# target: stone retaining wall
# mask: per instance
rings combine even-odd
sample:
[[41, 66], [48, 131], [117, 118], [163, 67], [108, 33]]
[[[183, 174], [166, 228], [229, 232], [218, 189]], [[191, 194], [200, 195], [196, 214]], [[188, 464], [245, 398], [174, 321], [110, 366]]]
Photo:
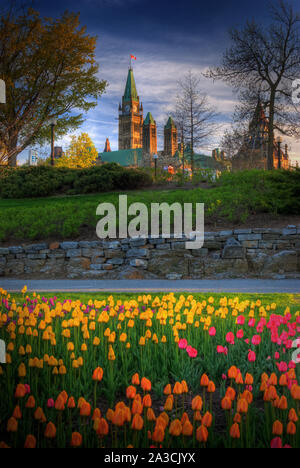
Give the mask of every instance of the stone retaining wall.
[[40, 243], [7, 247], [0, 247], [0, 276], [32, 278], [109, 278], [116, 279], [165, 278], [169, 279], [206, 278], [239, 278], [243, 277], [262, 278], [300, 278], [300, 226], [289, 226], [283, 229], [272, 229], [264, 228], [231, 230], [216, 232], [206, 232], [203, 249], [196, 250], [185, 250], [185, 239], [142, 238], [117, 240]]

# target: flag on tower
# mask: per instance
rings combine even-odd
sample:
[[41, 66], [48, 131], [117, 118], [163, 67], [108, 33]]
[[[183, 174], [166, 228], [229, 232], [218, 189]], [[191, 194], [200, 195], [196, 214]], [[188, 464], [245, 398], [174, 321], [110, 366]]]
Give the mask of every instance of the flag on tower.
[[137, 58], [133, 55], [130, 55], [131, 59], [137, 60], [135, 59]]

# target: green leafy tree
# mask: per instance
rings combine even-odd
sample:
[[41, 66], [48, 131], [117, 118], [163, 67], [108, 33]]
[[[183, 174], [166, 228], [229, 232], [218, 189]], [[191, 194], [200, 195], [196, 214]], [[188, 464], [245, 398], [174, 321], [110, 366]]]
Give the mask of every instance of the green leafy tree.
[[94, 144], [91, 139], [87, 133], [82, 133], [77, 137], [72, 135], [70, 145], [66, 152], [62, 157], [57, 160], [55, 165], [59, 167], [78, 168], [87, 168], [95, 164], [98, 154]]
[[3, 147], [1, 152], [5, 157], [9, 165], [15, 166], [18, 154], [30, 145], [42, 144], [50, 140], [50, 119], [57, 118], [55, 133], [57, 137], [76, 129], [83, 123], [83, 114], [97, 105], [97, 100], [105, 90], [107, 82], [98, 78], [98, 65], [95, 60], [96, 38], [87, 34], [85, 27], [80, 26], [78, 14], [65, 12], [60, 19], [41, 18], [37, 11], [30, 9], [21, 14], [12, 7], [0, 18], [0, 78], [6, 82], [6, 104], [0, 105], [0, 140]]

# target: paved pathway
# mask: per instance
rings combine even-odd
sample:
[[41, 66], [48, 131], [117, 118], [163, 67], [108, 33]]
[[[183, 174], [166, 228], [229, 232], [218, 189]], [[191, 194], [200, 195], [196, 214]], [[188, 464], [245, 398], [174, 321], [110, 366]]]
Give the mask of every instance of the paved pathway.
[[167, 280], [67, 280], [25, 280], [6, 278], [0, 278], [0, 287], [12, 292], [20, 291], [26, 283], [29, 291], [44, 292], [112, 292], [190, 292], [205, 292], [262, 293], [300, 293], [300, 279], [276, 280], [236, 279], [212, 280], [179, 280], [175, 281]]

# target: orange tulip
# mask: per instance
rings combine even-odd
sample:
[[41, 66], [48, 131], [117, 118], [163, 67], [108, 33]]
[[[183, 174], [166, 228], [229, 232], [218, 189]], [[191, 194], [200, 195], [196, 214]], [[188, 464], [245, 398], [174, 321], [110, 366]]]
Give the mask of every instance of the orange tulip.
[[253, 396], [251, 392], [249, 390], [245, 390], [241, 396], [241, 398], [247, 399], [245, 400], [249, 403], [247, 404], [251, 404], [253, 400]]
[[209, 381], [209, 383], [207, 387], [207, 392], [210, 393], [214, 393], [216, 389], [215, 386], [214, 382], [213, 381]]
[[71, 446], [74, 447], [80, 447], [82, 444], [82, 436], [81, 434], [77, 432], [73, 432], [71, 438]]
[[289, 413], [288, 417], [289, 421], [297, 422], [298, 421], [298, 417], [296, 412], [294, 408], [291, 408], [289, 412]]
[[149, 394], [147, 394], [143, 397], [143, 401], [142, 403], [145, 408], [148, 408], [152, 406], [152, 402], [151, 397]]
[[182, 388], [182, 384], [180, 382], [176, 382], [173, 389], [173, 393], [176, 394], [182, 394], [183, 389]]
[[56, 437], [56, 429], [55, 425], [51, 422], [48, 422], [48, 423], [45, 430], [44, 436], [47, 438], [51, 439]]
[[143, 390], [148, 392], [151, 391], [151, 381], [148, 379], [144, 377], [141, 380], [141, 386]]
[[131, 408], [132, 414], [141, 414], [143, 411], [143, 407], [140, 401], [136, 399], [134, 399], [132, 405], [132, 410]]
[[95, 408], [94, 412], [93, 413], [92, 420], [94, 421], [96, 419], [100, 419], [101, 417], [101, 412], [99, 408]]
[[226, 391], [225, 396], [229, 398], [233, 401], [235, 398], [236, 394], [235, 390], [231, 387], [228, 387]]
[[12, 417], [8, 419], [7, 426], [7, 432], [17, 432], [18, 428], [18, 420], [13, 417]]
[[160, 425], [156, 425], [155, 429], [152, 436], [152, 440], [159, 443], [163, 442], [165, 435], [165, 431], [163, 426], [159, 424]]
[[293, 386], [292, 384], [291, 391], [290, 389], [292, 398], [296, 400], [300, 400], [300, 386], [295, 384]]
[[60, 395], [59, 394], [55, 402], [55, 409], [59, 411], [63, 411], [65, 408], [64, 398]]
[[287, 434], [294, 435], [296, 434], [296, 424], [295, 426], [294, 422], [290, 421], [287, 425]]
[[192, 410], [195, 411], [200, 411], [202, 410], [203, 402], [201, 396], [198, 395], [194, 397], [192, 401]]
[[109, 427], [107, 421], [103, 418], [101, 418], [98, 423], [97, 431], [96, 431], [98, 436], [103, 437], [108, 434], [109, 430]]
[[244, 383], [243, 380], [242, 375], [239, 371], [238, 373], [235, 380], [236, 384], [241, 385]]
[[282, 374], [280, 377], [279, 381], [279, 385], [282, 386], [287, 386], [288, 383], [287, 378], [285, 374]]
[[212, 414], [207, 411], [204, 415], [202, 419], [202, 424], [207, 427], [210, 427], [212, 423]]
[[91, 412], [91, 406], [88, 402], [84, 402], [81, 407], [80, 410], [80, 416], [90, 416]]
[[242, 398], [241, 397], [238, 401], [237, 406], [237, 412], [242, 413], [247, 413], [248, 411], [248, 403], [246, 399]]
[[94, 371], [92, 376], [92, 380], [97, 381], [101, 381], [103, 377], [103, 369], [101, 367], [97, 367]]
[[204, 373], [201, 378], [200, 381], [200, 386], [205, 387], [207, 387], [209, 383], [209, 379], [208, 376]]
[[124, 425], [125, 421], [125, 413], [124, 409], [119, 409], [114, 412], [114, 415], [112, 419], [112, 423], [117, 426], [120, 427]]
[[24, 448], [29, 449], [37, 448], [36, 447], [36, 438], [32, 435], [30, 434], [26, 436], [26, 439], [24, 444]]
[[268, 401], [275, 400], [277, 397], [278, 396], [277, 393], [275, 386], [271, 385], [268, 387], [267, 387], [264, 393], [264, 401]]
[[206, 442], [208, 438], [208, 433], [207, 428], [203, 425], [202, 425], [198, 427], [196, 433], [196, 437], [197, 441], [201, 442], [206, 443]]
[[143, 418], [139, 415], [141, 414], [135, 414], [132, 421], [131, 428], [135, 430], [142, 430], [144, 422], [143, 423]]
[[15, 395], [16, 398], [23, 398], [26, 394], [26, 387], [22, 384], [18, 384], [16, 388]]
[[286, 410], [288, 409], [288, 405], [287, 398], [285, 396], [281, 396], [280, 400], [279, 401], [278, 408], [282, 410]]
[[188, 421], [189, 421], [189, 417], [187, 413], [185, 411], [182, 415], [181, 419], [181, 423], [183, 426], [185, 422]]
[[245, 384], [248, 385], [253, 385], [253, 381], [254, 381], [253, 377], [250, 373], [246, 373], [245, 378]]
[[41, 407], [39, 407], [35, 410], [34, 415], [34, 419], [35, 419], [41, 422], [46, 421], [46, 419], [43, 411]]
[[68, 401], [68, 403], [67, 407], [70, 409], [72, 409], [76, 407], [76, 405], [74, 397], [70, 397]]
[[156, 419], [155, 414], [152, 408], [148, 408], [147, 410], [146, 417], [148, 421], [155, 421]]
[[232, 406], [232, 401], [228, 396], [227, 398], [226, 396], [222, 399], [221, 404], [222, 409], [226, 410], [230, 410]]
[[175, 419], [175, 420], [171, 422], [169, 429], [169, 433], [173, 436], [177, 437], [181, 434], [182, 430], [182, 426], [180, 421], [179, 419]]
[[272, 373], [269, 379], [268, 384], [271, 385], [276, 386], [278, 382], [278, 381], [277, 377], [275, 373]]
[[64, 404], [66, 404], [68, 400], [68, 395], [66, 391], [64, 389], [60, 394], [60, 395], [62, 398], [64, 402]]
[[240, 438], [240, 431], [238, 423], [235, 423], [231, 426], [230, 431], [230, 437], [235, 438]]
[[234, 420], [235, 423], [240, 423], [242, 419], [241, 415], [238, 413], [236, 413], [233, 420]]
[[132, 378], [132, 384], [135, 385], [139, 385], [140, 383], [139, 374], [137, 373], [136, 372]]
[[22, 417], [22, 413], [20, 408], [18, 404], [14, 409], [13, 414], [12, 416], [16, 419], [21, 419]]
[[126, 390], [126, 397], [130, 399], [133, 399], [135, 397], [136, 393], [136, 387], [135, 387], [131, 385], [132, 386], [128, 386]]
[[34, 408], [36, 403], [35, 402], [35, 398], [31, 395], [30, 395], [26, 403], [25, 407], [28, 408], [32, 408], [30, 409]]
[[193, 419], [196, 421], [201, 421], [202, 419], [202, 417], [200, 411], [195, 411], [194, 414]]
[[184, 393], [188, 393], [188, 386], [185, 380], [182, 380], [181, 382], [182, 388], [182, 392]]
[[237, 376], [238, 372], [238, 371], [236, 367], [237, 366], [231, 366], [229, 370], [228, 371], [228, 377], [229, 379], [233, 379], [235, 380]]
[[169, 417], [166, 412], [162, 412], [157, 419], [157, 424], [162, 424], [164, 427], [164, 429], [168, 426], [169, 422]]
[[273, 423], [272, 432], [273, 434], [278, 436], [282, 435], [283, 431], [283, 426], [281, 422], [277, 420]]
[[173, 396], [172, 394], [168, 396], [165, 403], [164, 408], [165, 411], [172, 411], [173, 407]]
[[193, 426], [190, 422], [189, 420], [186, 420], [183, 425], [182, 428], [182, 434], [185, 436], [192, 436], [193, 432]]
[[164, 389], [163, 393], [166, 395], [168, 395], [172, 393], [171, 389], [171, 385], [169, 384], [167, 384]]

